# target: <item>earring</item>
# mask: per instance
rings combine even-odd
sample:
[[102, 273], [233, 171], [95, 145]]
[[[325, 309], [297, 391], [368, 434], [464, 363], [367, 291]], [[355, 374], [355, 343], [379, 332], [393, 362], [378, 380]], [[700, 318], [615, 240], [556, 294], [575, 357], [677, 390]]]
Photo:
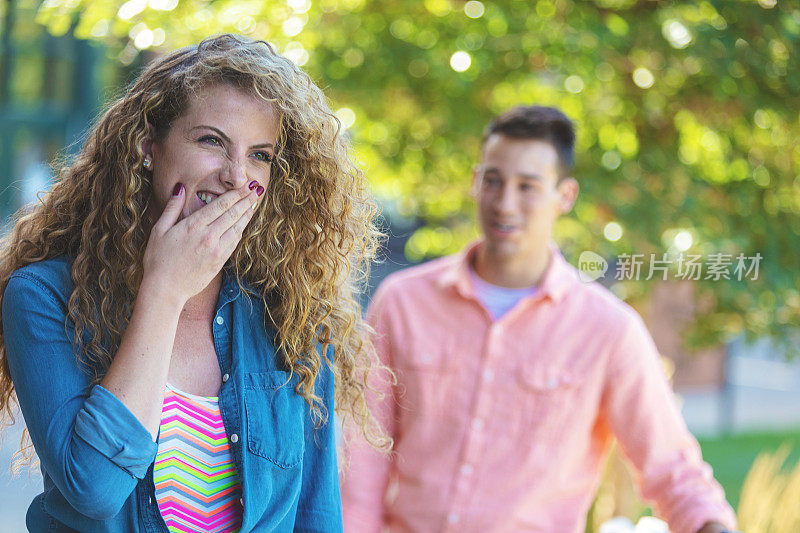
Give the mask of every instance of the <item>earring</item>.
[[149, 157], [145, 157], [143, 163], [143, 167], [147, 170], [151, 170], [152, 164], [152, 162]]

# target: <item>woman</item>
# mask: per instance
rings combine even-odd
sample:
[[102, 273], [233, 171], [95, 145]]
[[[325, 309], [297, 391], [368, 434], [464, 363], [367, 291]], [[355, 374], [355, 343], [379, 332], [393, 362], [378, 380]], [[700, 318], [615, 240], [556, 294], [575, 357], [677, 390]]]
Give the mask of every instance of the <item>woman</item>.
[[28, 509], [27, 522], [30, 531], [331, 531], [342, 530], [332, 412], [334, 397], [343, 414], [352, 416], [373, 444], [386, 444], [363, 401], [369, 344], [353, 294], [356, 273], [364, 273], [379, 234], [363, 176], [349, 156], [347, 143], [320, 90], [297, 67], [264, 43], [223, 35], [170, 54], [147, 67], [124, 96], [100, 118], [75, 162], [67, 168], [41, 205], [20, 216], [0, 255], [0, 287], [2, 310], [0, 407], [10, 420], [15, 394], [42, 467], [45, 488]]

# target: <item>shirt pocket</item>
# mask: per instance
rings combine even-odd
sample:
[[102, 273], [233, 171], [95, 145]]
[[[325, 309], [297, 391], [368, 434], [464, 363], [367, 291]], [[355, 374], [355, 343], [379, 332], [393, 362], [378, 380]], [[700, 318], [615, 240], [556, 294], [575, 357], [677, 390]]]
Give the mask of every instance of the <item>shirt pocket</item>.
[[519, 378], [521, 386], [528, 391], [540, 394], [557, 394], [572, 388], [579, 386], [582, 380], [578, 375], [570, 371], [557, 366], [537, 363], [522, 365], [519, 374]]
[[281, 468], [287, 469], [297, 466], [302, 460], [305, 446], [304, 429], [305, 412], [307, 404], [302, 396], [298, 395], [294, 390], [299, 378], [296, 374], [290, 378], [290, 373], [282, 371], [245, 374], [244, 382], [244, 400], [248, 430], [247, 445], [250, 452], [268, 460]]
[[400, 357], [395, 358], [395, 370], [397, 375], [399, 400], [403, 407], [402, 416], [416, 419], [423, 413], [430, 411], [438, 411], [446, 402], [455, 378], [452, 343], [445, 339], [435, 339], [427, 338], [408, 339]]
[[445, 338], [437, 340], [426, 339], [422, 342], [409, 340], [406, 344], [401, 357], [395, 361], [395, 365], [400, 369], [427, 374], [436, 374], [448, 372], [452, 367], [452, 358], [453, 354], [452, 345], [452, 340]]
[[576, 416], [580, 416], [582, 386], [585, 382], [586, 378], [567, 367], [538, 361], [523, 363], [517, 370], [517, 386], [509, 388], [517, 398], [508, 401], [515, 406], [510, 417], [511, 426], [516, 428], [514, 432], [521, 442], [527, 443], [533, 451], [539, 443], [556, 443], [575, 426]]

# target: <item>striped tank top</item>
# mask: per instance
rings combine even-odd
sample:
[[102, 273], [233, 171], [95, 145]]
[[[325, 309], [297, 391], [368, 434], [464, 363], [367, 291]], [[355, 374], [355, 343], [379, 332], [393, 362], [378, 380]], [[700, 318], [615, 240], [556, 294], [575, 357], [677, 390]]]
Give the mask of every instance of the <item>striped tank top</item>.
[[163, 404], [157, 455], [154, 466], [155, 493], [159, 510], [170, 532], [179, 533], [193, 532], [224, 533], [236, 532], [240, 529], [242, 520], [241, 488], [222, 420], [217, 397], [200, 397], [178, 390], [168, 384]]

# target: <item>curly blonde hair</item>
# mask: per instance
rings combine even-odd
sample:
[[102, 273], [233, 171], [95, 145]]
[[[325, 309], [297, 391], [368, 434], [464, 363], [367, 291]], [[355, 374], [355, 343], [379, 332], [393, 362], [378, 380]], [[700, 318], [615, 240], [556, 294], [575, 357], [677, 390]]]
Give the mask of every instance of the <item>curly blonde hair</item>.
[[[366, 439], [377, 448], [388, 448], [391, 444], [370, 412], [365, 399], [368, 374], [374, 360], [369, 328], [353, 295], [363, 286], [382, 234], [375, 225], [377, 208], [371, 199], [364, 174], [350, 156], [349, 143], [322, 92], [302, 70], [275, 51], [269, 43], [224, 34], [168, 54], [148, 65], [128, 90], [97, 121], [75, 161], [61, 169], [60, 178], [39, 204], [17, 212], [13, 229], [0, 249], [0, 306], [11, 273], [26, 265], [66, 253], [74, 258], [71, 275], [75, 288], [69, 299], [67, 319], [75, 323], [77, 363], [92, 370], [97, 383], [109, 367], [127, 325], [143, 274], [142, 257], [149, 235], [147, 214], [153, 187], [150, 173], [142, 171], [142, 146], [150, 130], [159, 140], [188, 108], [194, 93], [211, 84], [228, 84], [271, 102], [280, 117], [279, 133], [266, 197], [225, 267], [259, 295], [267, 311], [264, 326], [277, 330], [277, 349], [284, 355], [286, 368], [300, 377], [296, 390], [308, 403], [318, 425], [328, 416], [313, 386], [323, 364], [330, 367], [335, 377], [337, 412], [360, 427]], [[0, 410], [4, 426], [13, 421], [16, 404], [0, 321]], [[332, 362], [317, 344], [333, 346]], [[23, 457], [30, 459], [30, 447], [22, 444]], [[83, 331], [89, 331], [91, 342], [84, 346]]]

